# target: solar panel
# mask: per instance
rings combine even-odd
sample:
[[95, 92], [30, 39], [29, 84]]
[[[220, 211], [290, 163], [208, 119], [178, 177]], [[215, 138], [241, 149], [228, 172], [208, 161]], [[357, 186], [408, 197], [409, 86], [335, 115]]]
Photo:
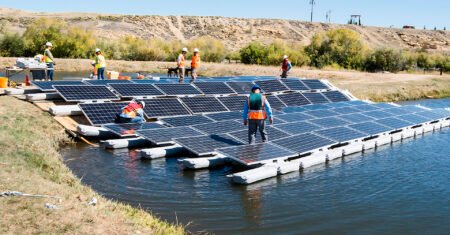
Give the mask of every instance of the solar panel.
[[287, 149], [300, 154], [306, 153], [311, 151], [317, 149], [331, 145], [335, 143], [335, 141], [330, 140], [311, 133], [308, 133], [304, 134], [296, 135], [294, 136], [285, 138], [274, 141], [272, 142]]
[[306, 80], [302, 80], [303, 83], [312, 90], [320, 90], [329, 89], [329, 87], [319, 80], [316, 80], [308, 79]]
[[242, 111], [244, 106], [244, 104], [246, 101], [246, 96], [229, 96], [225, 97], [218, 97], [219, 101], [223, 104], [231, 111]]
[[320, 93], [301, 93], [313, 104], [330, 103], [330, 102], [325, 96]]
[[367, 105], [369, 103], [359, 100], [351, 100], [353, 101], [349, 101], [348, 103], [353, 106]]
[[207, 95], [211, 95], [228, 94], [235, 94], [235, 92], [223, 82], [198, 82], [194, 84], [196, 85], [195, 86], [200, 89], [201, 92]]
[[301, 134], [310, 132], [321, 129], [323, 128], [319, 126], [311, 123], [305, 122], [293, 122], [291, 123], [287, 123], [283, 124], [275, 125], [275, 127], [283, 131], [294, 135], [295, 134]]
[[[268, 140], [271, 141], [290, 136], [291, 135], [278, 129], [273, 126], [265, 126], [265, 129], [267, 133]], [[244, 143], [248, 143], [248, 129], [243, 129], [245, 130], [241, 130], [228, 133], [230, 135], [234, 137]], [[258, 131], [256, 134], [256, 143], [262, 143], [261, 135]]]
[[285, 114], [277, 115], [276, 117], [284, 121], [289, 122], [294, 122], [303, 121], [311, 119], [314, 119], [314, 117], [310, 115], [303, 113], [287, 113], [289, 114]]
[[366, 122], [349, 125], [350, 128], [357, 130], [370, 136], [376, 135], [379, 134], [386, 132], [393, 130], [392, 129], [386, 126], [370, 121], [368, 122]]
[[148, 99], [144, 100], [146, 105], [145, 106], [144, 111], [148, 118], [164, 117], [177, 116], [190, 115], [190, 113], [177, 98], [165, 98], [163, 99]]
[[83, 80], [83, 82], [89, 85], [101, 85], [105, 86], [109, 84], [126, 84], [133, 83], [129, 80]]
[[300, 93], [299, 93], [295, 92], [297, 93], [281, 94], [276, 96], [282, 101], [282, 102], [288, 106], [301, 106], [310, 104], [309, 100], [308, 100]]
[[175, 95], [173, 96], [180, 95], [198, 95], [203, 94], [193, 86], [190, 84], [155, 84], [155, 86], [168, 95]]
[[257, 83], [265, 93], [271, 93], [276, 92], [287, 91], [290, 89], [284, 85], [280, 80], [261, 80], [259, 81], [255, 81], [256, 85]]
[[110, 84], [109, 86], [113, 88], [116, 92], [118, 92], [121, 97], [128, 97], [126, 98], [135, 97], [139, 97], [156, 96], [160, 96], [164, 95], [163, 93], [156, 88], [151, 84], [138, 84], [131, 83], [127, 84]]
[[384, 109], [381, 111], [392, 114], [391, 116], [393, 115], [397, 116], [395, 115], [402, 115], [410, 113], [412, 113], [412, 111], [403, 109], [398, 107], [396, 108]]
[[81, 81], [32, 81], [31, 83], [39, 88], [40, 90], [45, 92], [50, 91], [55, 91], [55, 87], [54, 89], [53, 85], [86, 85]]
[[87, 118], [92, 125], [97, 126], [104, 124], [114, 123], [116, 118], [117, 114], [120, 114], [122, 108], [128, 104], [126, 101], [121, 103], [84, 103], [78, 104], [80, 108]]
[[235, 146], [244, 145], [240, 141], [226, 134], [222, 134], [220, 135], [213, 135], [194, 137], [185, 138], [181, 138], [175, 139], [176, 142], [192, 152], [197, 155], [200, 156], [210, 155], [216, 153], [216, 149]]
[[214, 121], [202, 115], [193, 115], [191, 116], [182, 116], [176, 117], [162, 118], [161, 120], [169, 125], [174, 127], [185, 126], [189, 126], [199, 124], [210, 123]]
[[247, 164], [257, 163], [261, 161], [265, 161], [273, 159], [282, 158], [286, 158], [291, 157], [296, 155], [294, 152], [284, 149], [278, 146], [274, 145], [270, 143], [260, 143], [262, 144], [246, 145], [238, 146], [226, 148], [219, 149], [219, 153], [220, 153], [228, 157], [236, 160], [242, 163]]
[[326, 138], [333, 140], [337, 142], [344, 142], [352, 140], [361, 138], [365, 136], [365, 134], [355, 130], [345, 127], [335, 127], [337, 128], [333, 128], [321, 130], [314, 132]]
[[172, 127], [170, 128], [163, 128], [157, 129], [143, 130], [137, 131], [137, 134], [142, 137], [148, 140], [154, 144], [159, 145], [167, 144], [172, 143], [175, 138], [179, 138], [182, 137], [187, 138], [191, 138], [195, 136], [201, 136], [205, 134], [203, 133], [190, 127]]
[[334, 117], [329, 117], [325, 118], [309, 120], [309, 122], [321, 126], [325, 128], [329, 128], [333, 127], [344, 126], [349, 124], [349, 122], [345, 121], [345, 120]]
[[417, 115], [413, 114], [409, 114], [405, 115], [397, 116], [396, 118], [409, 122], [415, 124], [420, 124], [425, 123], [429, 121], [427, 118]]
[[332, 108], [335, 108], [348, 107], [352, 106], [351, 102], [345, 101], [341, 102], [339, 102], [329, 103], [326, 105]]
[[142, 84], [152, 84], [157, 83], [160, 81], [149, 79], [136, 79], [132, 80], [133, 83]]
[[283, 79], [281, 80], [290, 90], [297, 91], [305, 91], [310, 90], [301, 80], [297, 79]]
[[401, 120], [397, 118], [390, 117], [390, 118], [381, 119], [374, 121], [378, 123], [394, 129], [399, 129], [407, 127], [414, 125], [415, 124], [405, 121]]
[[360, 123], [370, 121], [374, 119], [374, 118], [366, 116], [362, 114], [358, 113], [354, 113], [352, 114], [342, 115], [338, 117], [344, 120], [348, 121], [352, 123]]
[[185, 98], [181, 98], [182, 102], [193, 112], [191, 113], [204, 113], [223, 112], [228, 111], [228, 110], [217, 98], [213, 97], [183, 97]]
[[372, 105], [379, 107], [380, 108], [387, 109], [397, 107], [391, 104], [385, 103], [377, 103]]
[[242, 112], [236, 111], [232, 112], [225, 112], [210, 114], [205, 115], [215, 121], [233, 120], [241, 120], [243, 115]]
[[306, 111], [305, 114], [318, 118], [331, 117], [336, 116], [340, 115], [339, 114], [330, 110], [325, 110], [325, 109], [323, 110], [318, 110]]
[[249, 94], [251, 91], [252, 85], [253, 87], [253, 82], [226, 82], [236, 93], [241, 94]]
[[203, 124], [191, 126], [198, 130], [202, 131], [208, 134], [216, 134], [227, 133], [239, 130], [246, 129], [246, 128], [242, 123], [232, 120], [229, 120], [225, 121]]
[[294, 113], [303, 112], [307, 110], [302, 107], [296, 106], [289, 106], [285, 108], [282, 111], [285, 113]]
[[428, 111], [424, 111], [416, 113], [415, 114], [426, 118], [430, 121], [433, 121], [438, 120], [443, 118], [443, 116], [442, 115], [426, 110]]
[[272, 109], [278, 110], [282, 110], [282, 109], [287, 106], [280, 100], [280, 99], [275, 96], [266, 96], [267, 99]]
[[63, 97], [65, 101], [69, 102], [82, 101], [88, 101], [115, 100], [119, 100], [119, 97], [117, 96], [110, 90], [105, 86], [80, 85], [59, 85], [54, 87], [59, 94]]
[[356, 105], [352, 107], [355, 108], [361, 111], [373, 111], [382, 109], [378, 107], [373, 105], [368, 104], [354, 103]]
[[391, 113], [389, 113], [379, 110], [374, 110], [376, 111], [363, 112], [362, 114], [366, 116], [371, 117], [375, 119], [381, 119], [393, 116]]
[[403, 106], [400, 108], [410, 111], [412, 113], [421, 112], [425, 111], [425, 109], [415, 106], [407, 105], [408, 106]]
[[442, 117], [440, 118], [444, 118], [446, 119], [450, 117], [450, 110], [442, 109], [442, 108], [440, 109], [433, 109], [432, 112], [440, 115]]
[[350, 107], [346, 106], [348, 107], [344, 107], [332, 109], [332, 111], [333, 111], [340, 114], [350, 114], [357, 113], [361, 112], [357, 109]]
[[338, 102], [349, 101], [350, 99], [342, 93], [339, 91], [327, 91], [322, 93], [326, 98], [332, 102]]
[[137, 135], [136, 131], [141, 130], [153, 129], [160, 128], [164, 128], [164, 126], [160, 124], [156, 123], [152, 123], [148, 122], [149, 123], [143, 123], [117, 124], [109, 124], [102, 126], [105, 128], [111, 132], [112, 132], [122, 137], [132, 136], [136, 136]]

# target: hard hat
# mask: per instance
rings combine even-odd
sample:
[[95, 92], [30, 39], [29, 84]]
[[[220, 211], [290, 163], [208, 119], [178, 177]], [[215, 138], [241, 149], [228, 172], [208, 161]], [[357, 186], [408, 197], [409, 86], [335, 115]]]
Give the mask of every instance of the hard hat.
[[182, 52], [187, 52], [189, 50], [186, 48], [184, 48], [183, 47]]
[[95, 51], [95, 53], [102, 51], [98, 48], [96, 48]]
[[195, 47], [194, 52], [199, 52], [199, 50], [200, 49], [196, 48]]
[[138, 103], [143, 107], [141, 108], [145, 108], [145, 102], [143, 101], [138, 101]]
[[283, 59], [287, 59], [288, 57], [289, 56], [285, 55], [284, 54]]
[[251, 89], [252, 92], [258, 89], [261, 90], [260, 86], [256, 84], [254, 85], [253, 86]]
[[52, 47], [52, 43], [51, 42], [47, 42], [45, 45], [48, 47]]

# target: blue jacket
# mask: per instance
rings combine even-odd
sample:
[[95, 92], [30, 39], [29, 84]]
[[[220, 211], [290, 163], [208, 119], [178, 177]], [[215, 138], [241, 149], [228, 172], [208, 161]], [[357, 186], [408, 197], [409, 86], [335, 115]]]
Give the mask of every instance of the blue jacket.
[[[264, 109], [266, 112], [268, 118], [271, 119], [272, 117], [272, 110], [270, 104], [267, 99], [265, 99], [264, 108]], [[244, 102], [243, 112], [243, 116], [242, 117], [244, 121], [248, 120], [248, 110], [249, 112], [248, 101]]]

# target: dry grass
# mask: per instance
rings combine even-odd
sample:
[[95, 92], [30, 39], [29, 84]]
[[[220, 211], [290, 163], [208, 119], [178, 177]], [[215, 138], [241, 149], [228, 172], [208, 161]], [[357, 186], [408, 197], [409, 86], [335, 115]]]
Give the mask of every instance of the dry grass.
[[[59, 125], [50, 116], [31, 104], [9, 97], [1, 96], [0, 101], [0, 192], [13, 190], [27, 193], [59, 196], [63, 199], [52, 199], [17, 197], [0, 198], [0, 213], [3, 217], [0, 221], [0, 234], [59, 234], [63, 233], [82, 234], [183, 234], [185, 230], [180, 226], [170, 225], [155, 218], [151, 215], [141, 210], [105, 199], [80, 182], [61, 161], [58, 149], [61, 144], [70, 144], [70, 140]], [[97, 206], [88, 206], [87, 203], [93, 196], [99, 200]], [[45, 203], [55, 204], [59, 209], [50, 210], [45, 207]]]

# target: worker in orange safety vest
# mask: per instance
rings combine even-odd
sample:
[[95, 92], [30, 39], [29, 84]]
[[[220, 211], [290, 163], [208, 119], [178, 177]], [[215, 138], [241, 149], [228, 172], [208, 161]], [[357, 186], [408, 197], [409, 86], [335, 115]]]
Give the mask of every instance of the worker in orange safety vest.
[[183, 83], [184, 82], [185, 72], [185, 63], [186, 55], [188, 51], [188, 49], [183, 47], [182, 52], [178, 57], [177, 61], [177, 65], [179, 76], [179, 83]]
[[243, 115], [244, 125], [248, 125], [248, 140], [249, 144], [254, 144], [256, 140], [256, 134], [259, 129], [263, 143], [268, 141], [268, 135], [265, 129], [265, 122], [268, 117], [271, 125], [273, 122], [272, 109], [265, 95], [261, 94], [261, 88], [257, 85], [253, 85], [251, 93], [244, 104]]
[[191, 76], [192, 78], [190, 82], [192, 83], [195, 82], [196, 79], [198, 75], [197, 76], [197, 71], [200, 66], [200, 59], [199, 50], [200, 49], [196, 48], [194, 50], [194, 55], [192, 56], [191, 67]]

